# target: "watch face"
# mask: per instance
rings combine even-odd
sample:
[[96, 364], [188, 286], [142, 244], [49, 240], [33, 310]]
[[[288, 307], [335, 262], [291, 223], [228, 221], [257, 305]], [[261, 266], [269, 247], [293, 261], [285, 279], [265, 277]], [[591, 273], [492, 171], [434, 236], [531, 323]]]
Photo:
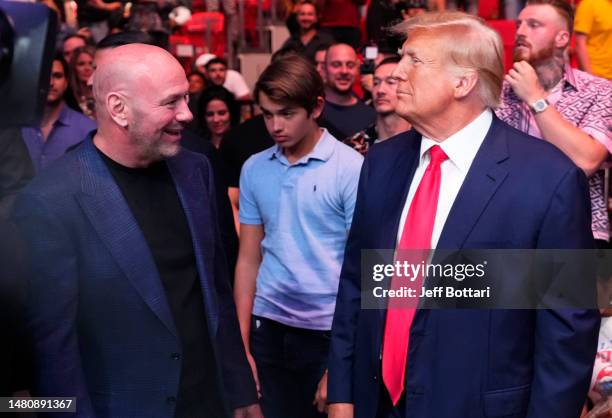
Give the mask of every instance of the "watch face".
[[536, 113], [540, 112], [544, 110], [548, 107], [548, 102], [544, 99], [540, 99], [533, 104], [533, 109]]

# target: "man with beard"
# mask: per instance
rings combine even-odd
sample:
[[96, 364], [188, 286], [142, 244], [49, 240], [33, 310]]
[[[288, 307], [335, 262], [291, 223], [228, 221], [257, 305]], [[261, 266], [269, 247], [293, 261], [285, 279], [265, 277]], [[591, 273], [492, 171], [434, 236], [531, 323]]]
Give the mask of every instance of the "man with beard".
[[606, 201], [604, 194], [604, 173], [600, 168], [612, 149], [612, 82], [596, 77], [570, 67], [566, 59], [573, 23], [573, 11], [570, 5], [562, 0], [530, 0], [519, 15], [514, 54], [515, 63], [505, 78], [502, 94], [503, 106], [495, 112], [503, 120], [518, 129], [554, 144], [589, 176], [593, 234], [599, 246], [605, 246], [609, 240], [609, 225]]
[[26, 241], [27, 264], [30, 268], [26, 324], [33, 344], [35, 380], [32, 392], [35, 396], [76, 397], [77, 417], [176, 417], [199, 416], [222, 417], [261, 417], [253, 380], [242, 345], [217, 224], [214, 183], [209, 162], [203, 157], [180, 148], [181, 132], [192, 117], [187, 105], [188, 83], [181, 65], [167, 51], [150, 45], [132, 44], [110, 49], [95, 71], [93, 85], [99, 129], [88, 137], [83, 144], [35, 178], [17, 199], [13, 216]]
[[203, 73], [207, 76], [212, 85], [222, 86], [231, 92], [238, 101], [245, 101], [250, 99], [250, 91], [244, 79], [241, 74], [235, 71], [228, 69], [226, 61], [220, 58], [214, 57], [205, 64]]
[[69, 86], [68, 77], [68, 66], [62, 57], [58, 55], [53, 59], [50, 81], [50, 85], [43, 116], [40, 126], [22, 128], [21, 133], [30, 155], [34, 169], [36, 173], [66, 153], [66, 151], [82, 141], [88, 133], [96, 128], [96, 124], [91, 119], [86, 117], [82, 114], [71, 109], [65, 104], [64, 95]]
[[347, 143], [363, 155], [367, 154], [369, 147], [410, 129], [411, 125], [407, 120], [399, 116], [395, 111], [398, 102], [397, 93], [397, 80], [392, 74], [400, 60], [400, 56], [390, 56], [382, 60], [375, 70], [373, 79], [372, 92], [374, 106], [377, 116], [374, 124], [350, 138]]
[[282, 48], [289, 48], [301, 54], [312, 62], [316, 64], [316, 54], [320, 49], [325, 48], [334, 43], [333, 38], [326, 33], [322, 32], [318, 29], [319, 11], [317, 4], [312, 0], [302, 0], [296, 5], [297, 15], [297, 22], [299, 27], [299, 31], [293, 35], [283, 44]]
[[325, 65], [325, 106], [319, 122], [323, 127], [327, 128], [334, 137], [343, 141], [374, 123], [376, 114], [374, 110], [356, 97], [352, 90], [359, 70], [359, 62], [356, 52], [349, 44], [335, 44], [328, 48]]

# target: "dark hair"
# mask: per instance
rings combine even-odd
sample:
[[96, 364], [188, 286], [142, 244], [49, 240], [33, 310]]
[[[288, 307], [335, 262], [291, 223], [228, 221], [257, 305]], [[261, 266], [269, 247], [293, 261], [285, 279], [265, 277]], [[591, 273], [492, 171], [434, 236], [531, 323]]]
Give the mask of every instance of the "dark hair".
[[313, 64], [304, 57], [297, 55], [289, 55], [283, 58], [280, 58], [272, 62], [264, 71], [260, 76], [255, 86], [254, 93], [254, 99], [259, 104], [259, 94], [264, 93], [273, 101], [280, 104], [295, 105], [305, 108], [309, 115], [316, 105], [318, 97], [325, 97], [323, 81]]
[[214, 100], [219, 100], [225, 103], [230, 113], [230, 125], [235, 126], [239, 124], [240, 120], [240, 108], [236, 100], [231, 92], [221, 86], [211, 85], [213, 86], [208, 87], [202, 91], [198, 100], [197, 108], [200, 113], [201, 117], [199, 122], [202, 132], [209, 133], [205, 119], [206, 109], [209, 103]]
[[78, 34], [73, 34], [65, 37], [62, 42], [62, 51], [63, 49], [63, 44], [68, 40], [74, 38], [78, 38], [84, 41], [85, 45], [91, 45], [91, 41], [89, 39], [82, 35]]
[[66, 101], [71, 109], [75, 105], [79, 105], [75, 102], [73, 94], [72, 96], [69, 83], [70, 79], [70, 70], [68, 64], [61, 53], [56, 53], [52, 59], [52, 63], [57, 61], [61, 64], [64, 74], [64, 78], [68, 81], [68, 86], [62, 95], [61, 99]]
[[70, 75], [70, 71], [69, 66], [67, 62], [64, 58], [62, 54], [58, 53], [54, 55], [52, 62], [56, 61], [60, 62], [61, 65], [63, 69], [65, 78], [69, 81]]
[[139, 31], [125, 31], [108, 35], [104, 38], [98, 42], [97, 47], [98, 50], [117, 47], [130, 44], [139, 43], [151, 45], [156, 45], [153, 38], [149, 34], [145, 32]]
[[313, 6], [315, 10], [315, 14], [317, 18], [319, 21], [321, 17], [321, 13], [319, 5], [313, 0], [298, 0], [295, 5], [295, 9], [296, 11], [299, 6], [306, 4]]
[[210, 66], [216, 64], [222, 64], [227, 70], [227, 62], [221, 58], [215, 57], [208, 61], [205, 66], [206, 70], [208, 71]]
[[327, 51], [329, 49], [330, 45], [331, 44], [325, 44], [325, 43], [320, 45], [316, 48], [315, 53], [321, 51]]
[[300, 55], [298, 51], [293, 47], [289, 46], [286, 46], [279, 49], [272, 54], [270, 59], [272, 63], [273, 62], [277, 60], [287, 58], [285, 57]]
[[207, 84], [207, 81], [205, 75], [198, 71], [192, 71], [186, 75], [188, 80], [191, 76], [197, 76], [201, 78], [205, 85]]
[[376, 69], [377, 69], [382, 66], [388, 64], [396, 64], [400, 62], [401, 61], [401, 57], [398, 55], [392, 55], [383, 59], [375, 68]]
[[562, 0], [527, 0], [527, 5], [548, 5], [554, 8], [557, 12], [566, 22], [569, 33], [571, 34], [573, 30], [574, 14], [574, 10], [572, 6], [568, 1]]

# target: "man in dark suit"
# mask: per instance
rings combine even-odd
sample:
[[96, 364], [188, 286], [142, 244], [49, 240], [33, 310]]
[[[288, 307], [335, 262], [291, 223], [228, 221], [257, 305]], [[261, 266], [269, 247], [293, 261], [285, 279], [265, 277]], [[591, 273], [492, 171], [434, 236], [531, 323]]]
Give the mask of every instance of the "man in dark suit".
[[193, 118], [186, 103], [188, 83], [178, 62], [167, 52], [151, 45], [131, 44], [108, 51], [109, 59], [98, 65], [93, 84], [99, 128], [83, 144], [41, 173], [18, 198], [13, 216], [26, 240], [31, 270], [26, 321], [34, 345], [36, 378], [33, 393], [37, 396], [75, 396], [78, 417], [261, 417], [252, 376], [243, 350], [218, 230], [214, 183], [207, 159], [180, 148], [181, 128]]
[[[361, 251], [365, 249], [569, 249], [592, 248], [587, 182], [583, 173], [570, 160], [552, 146], [525, 135], [496, 119], [490, 109], [498, 105], [503, 76], [502, 45], [499, 36], [476, 18], [461, 13], [427, 14], [408, 21], [403, 27], [408, 37], [402, 49], [402, 60], [393, 75], [398, 78], [398, 113], [413, 123], [414, 131], [396, 136], [371, 149], [362, 169], [355, 213], [345, 255], [332, 330], [329, 366], [328, 395], [330, 418], [542, 417], [577, 418], [587, 392], [596, 346], [599, 321], [597, 310], [556, 310], [396, 309], [374, 310], [362, 309]], [[579, 274], [574, 279], [594, 286]]]

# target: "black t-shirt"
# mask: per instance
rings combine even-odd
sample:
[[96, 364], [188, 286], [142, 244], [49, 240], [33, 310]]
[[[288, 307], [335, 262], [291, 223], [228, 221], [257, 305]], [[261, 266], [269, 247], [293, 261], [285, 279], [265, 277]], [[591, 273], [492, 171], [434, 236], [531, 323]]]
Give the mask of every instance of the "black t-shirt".
[[330, 133], [337, 139], [343, 142], [357, 133], [365, 129], [374, 123], [376, 118], [375, 110], [371, 107], [364, 104], [362, 101], [358, 100], [356, 104], [348, 106], [339, 105], [326, 101], [324, 109], [318, 121], [321, 126], [327, 128]]
[[323, 47], [328, 47], [336, 41], [328, 34], [320, 31], [305, 45], [301, 41], [299, 33], [297, 33], [286, 40], [282, 47], [291, 49], [297, 52], [315, 64], [315, 55], [317, 50]]
[[[103, 21], [109, 19], [112, 13], [108, 11], [100, 9], [92, 5], [89, 0], [77, 0], [77, 17], [80, 24], [85, 25], [89, 23], [94, 23]], [[110, 3], [110, 1], [105, 1], [105, 3]]]
[[269, 134], [262, 115], [258, 115], [231, 129], [222, 141], [219, 151], [226, 168], [227, 175], [226, 180], [229, 187], [239, 187], [239, 182], [240, 172], [243, 165], [249, 157], [274, 145], [274, 141]]
[[177, 399], [176, 416], [203, 416], [220, 417], [224, 416], [218, 380], [218, 374], [204, 309], [204, 304], [191, 234], [175, 185], [165, 161], [155, 163], [145, 168], [129, 168], [121, 165], [100, 153], [123, 195], [142, 232], [151, 252], [161, 279], [180, 339], [182, 350], [182, 361], [181, 374]]
[[235, 265], [237, 260], [238, 246], [238, 237], [236, 232], [233, 214], [227, 191], [227, 187], [228, 169], [220, 158], [218, 150], [214, 147], [208, 139], [202, 137], [188, 129], [184, 129], [182, 133], [182, 139], [181, 143], [183, 147], [189, 150], [203, 155], [207, 157], [211, 165], [213, 172], [217, 205], [218, 223], [225, 254], [228, 262], [228, 269], [232, 286], [234, 277]]

